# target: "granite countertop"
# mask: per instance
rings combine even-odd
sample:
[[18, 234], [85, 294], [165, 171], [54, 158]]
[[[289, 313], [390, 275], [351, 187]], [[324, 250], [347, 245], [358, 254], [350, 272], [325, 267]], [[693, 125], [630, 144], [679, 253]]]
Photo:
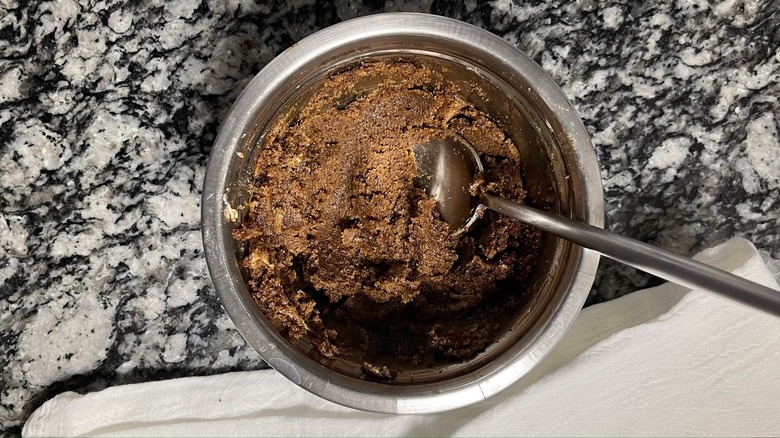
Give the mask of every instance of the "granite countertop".
[[[66, 390], [87, 391], [117, 384], [265, 367], [257, 354], [246, 345], [221, 308], [208, 277], [199, 228], [200, 195], [205, 166], [218, 124], [244, 85], [280, 51], [318, 29], [344, 19], [384, 11], [425, 11], [459, 18], [498, 34], [534, 58], [564, 89], [590, 130], [603, 170], [608, 228], [686, 255], [738, 235], [750, 239], [767, 257], [780, 258], [778, 219], [780, 215], [780, 9], [771, 1], [728, 1], [682, 0], [661, 4], [634, 5], [624, 1], [549, 1], [518, 5], [506, 0], [487, 2], [341, 0], [276, 2], [187, 0], [137, 2], [69, 0], [43, 2], [5, 0], [0, 9], [0, 430], [15, 432], [33, 410], [49, 397]], [[593, 304], [659, 281], [614, 263], [603, 262], [589, 303]]]

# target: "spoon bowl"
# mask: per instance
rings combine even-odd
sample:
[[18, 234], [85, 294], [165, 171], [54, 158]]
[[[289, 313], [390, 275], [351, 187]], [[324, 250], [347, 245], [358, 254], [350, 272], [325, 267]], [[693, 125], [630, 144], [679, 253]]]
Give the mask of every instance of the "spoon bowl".
[[476, 151], [464, 138], [457, 134], [452, 134], [445, 138], [434, 138], [420, 144], [415, 145], [413, 153], [419, 176], [415, 180], [415, 184], [423, 189], [436, 200], [439, 211], [442, 217], [456, 233], [466, 230], [476, 221], [480, 204], [478, 199], [473, 193], [477, 188], [484, 169]]

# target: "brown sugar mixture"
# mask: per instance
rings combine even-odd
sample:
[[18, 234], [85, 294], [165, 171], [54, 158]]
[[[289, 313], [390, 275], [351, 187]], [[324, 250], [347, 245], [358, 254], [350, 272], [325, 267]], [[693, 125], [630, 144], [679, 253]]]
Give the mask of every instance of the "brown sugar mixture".
[[463, 99], [456, 88], [423, 64], [406, 58], [363, 63], [331, 75], [292, 123], [278, 123], [270, 132], [259, 155], [247, 219], [233, 235], [248, 246], [243, 263], [255, 301], [266, 317], [291, 343], [306, 337], [316, 351], [325, 358], [341, 357], [363, 364], [364, 373], [376, 378], [390, 378], [392, 367], [423, 366], [471, 359], [493, 343], [511, 316], [521, 308], [528, 294], [525, 282], [539, 259], [541, 235], [537, 230], [489, 211], [466, 232], [455, 236], [439, 215], [435, 201], [412, 182], [417, 175], [412, 152], [413, 145], [454, 132], [466, 138], [480, 154], [485, 168], [485, 190], [522, 203], [525, 196], [516, 146], [492, 120]]

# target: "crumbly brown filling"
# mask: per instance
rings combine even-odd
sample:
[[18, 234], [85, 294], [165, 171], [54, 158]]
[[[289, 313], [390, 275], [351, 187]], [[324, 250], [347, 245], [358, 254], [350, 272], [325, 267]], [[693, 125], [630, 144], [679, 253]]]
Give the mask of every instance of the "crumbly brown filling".
[[[485, 166], [485, 190], [522, 203], [525, 196], [516, 146], [492, 120], [463, 99], [454, 88], [429, 68], [412, 60], [397, 59], [365, 63], [332, 75], [302, 111], [294, 124], [274, 127], [258, 157], [254, 191], [248, 206], [248, 217], [233, 236], [249, 246], [243, 262], [256, 303], [274, 326], [293, 343], [306, 335], [322, 357], [343, 357], [366, 363], [365, 372], [376, 377], [388, 377], [384, 363], [427, 363], [470, 359], [485, 349], [498, 335], [509, 314], [521, 306], [526, 294], [523, 284], [538, 262], [541, 236], [537, 230], [489, 211], [466, 233], [454, 236], [439, 215], [435, 201], [412, 183], [416, 174], [412, 146], [447, 132], [456, 132], [473, 144]], [[369, 91], [361, 90], [361, 84], [370, 84]]]

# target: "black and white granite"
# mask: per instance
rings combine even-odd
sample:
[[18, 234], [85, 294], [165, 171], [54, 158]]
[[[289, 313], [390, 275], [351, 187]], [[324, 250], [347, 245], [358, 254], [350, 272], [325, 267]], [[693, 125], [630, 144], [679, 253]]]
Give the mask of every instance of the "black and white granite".
[[[262, 361], [242, 340], [220, 306], [207, 275], [199, 228], [199, 205], [204, 168], [219, 122], [244, 85], [280, 51], [318, 29], [344, 19], [385, 11], [423, 11], [456, 17], [497, 33], [533, 57], [563, 87], [589, 128], [602, 165], [609, 228], [686, 255], [734, 236], [748, 237], [767, 257], [780, 258], [778, 219], [780, 215], [780, 6], [772, 0], [678, 0], [666, 3], [608, 0], [512, 2], [508, 0], [486, 2], [342, 0], [255, 1], [251, 0], [45, 1], [3, 0], [0, 9], [0, 430], [13, 433], [42, 401], [64, 390], [86, 391], [117, 384], [264, 367]], [[626, 267], [604, 262], [590, 302], [606, 300], [657, 281]]]

